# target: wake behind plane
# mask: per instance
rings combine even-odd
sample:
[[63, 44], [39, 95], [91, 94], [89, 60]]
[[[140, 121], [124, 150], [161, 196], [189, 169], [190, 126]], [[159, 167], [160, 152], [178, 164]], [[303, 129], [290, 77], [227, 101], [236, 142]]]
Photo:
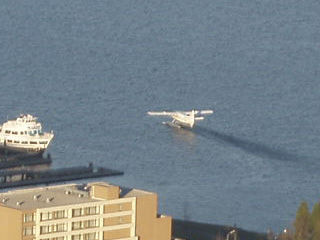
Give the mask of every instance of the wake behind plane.
[[196, 121], [203, 120], [205, 115], [213, 114], [213, 110], [193, 110], [191, 111], [164, 111], [156, 112], [150, 111], [149, 110], [148, 115], [155, 116], [168, 116], [172, 118], [172, 122], [163, 122], [163, 124], [166, 124], [171, 126], [180, 128], [182, 127], [193, 128], [196, 122]]

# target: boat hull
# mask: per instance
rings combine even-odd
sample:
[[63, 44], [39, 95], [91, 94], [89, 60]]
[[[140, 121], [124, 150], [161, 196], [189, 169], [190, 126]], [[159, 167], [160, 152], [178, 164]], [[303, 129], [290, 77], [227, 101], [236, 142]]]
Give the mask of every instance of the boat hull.
[[38, 149], [32, 148], [16, 147], [0, 144], [0, 153], [7, 154], [5, 155], [17, 154], [21, 153], [34, 156], [39, 156], [43, 155], [43, 154], [46, 149]]

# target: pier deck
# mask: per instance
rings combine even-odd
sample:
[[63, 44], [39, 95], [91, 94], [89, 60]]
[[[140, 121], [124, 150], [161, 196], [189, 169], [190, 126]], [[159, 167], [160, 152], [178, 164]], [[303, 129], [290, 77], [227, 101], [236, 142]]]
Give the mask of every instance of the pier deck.
[[36, 158], [19, 158], [1, 159], [0, 162], [0, 169], [8, 169], [24, 167], [28, 166], [41, 165], [50, 165], [52, 162], [51, 158], [42, 158], [38, 157]]
[[112, 176], [123, 175], [124, 173], [120, 171], [110, 169], [101, 167], [95, 167], [91, 164], [88, 166], [83, 166], [55, 169], [37, 171], [28, 169], [24, 170], [0, 170], [0, 189], [31, 185], [42, 184], [47, 184], [55, 182], [62, 182], [66, 181], [83, 179], [103, 177], [108, 176]]

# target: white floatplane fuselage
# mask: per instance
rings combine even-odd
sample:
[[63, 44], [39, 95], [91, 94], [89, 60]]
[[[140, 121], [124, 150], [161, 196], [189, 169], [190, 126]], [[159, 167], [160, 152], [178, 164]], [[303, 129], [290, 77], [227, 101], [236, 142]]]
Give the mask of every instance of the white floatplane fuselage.
[[197, 121], [202, 120], [205, 118], [201, 115], [213, 114], [213, 110], [193, 110], [191, 111], [178, 111], [170, 112], [166, 111], [158, 112], [148, 112], [148, 115], [155, 116], [168, 116], [172, 118], [172, 122], [162, 122], [165, 124], [176, 127], [184, 127], [193, 128], [196, 122]]

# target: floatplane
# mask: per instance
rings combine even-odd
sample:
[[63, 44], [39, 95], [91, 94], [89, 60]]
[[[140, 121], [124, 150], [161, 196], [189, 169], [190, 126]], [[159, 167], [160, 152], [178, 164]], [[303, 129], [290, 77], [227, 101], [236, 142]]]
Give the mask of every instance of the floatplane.
[[193, 110], [191, 111], [162, 111], [158, 112], [150, 111], [149, 110], [148, 115], [155, 116], [168, 116], [172, 118], [172, 122], [161, 122], [164, 124], [169, 125], [173, 127], [181, 128], [182, 127], [193, 128], [196, 122], [196, 121], [203, 120], [205, 115], [213, 114], [213, 110]]

